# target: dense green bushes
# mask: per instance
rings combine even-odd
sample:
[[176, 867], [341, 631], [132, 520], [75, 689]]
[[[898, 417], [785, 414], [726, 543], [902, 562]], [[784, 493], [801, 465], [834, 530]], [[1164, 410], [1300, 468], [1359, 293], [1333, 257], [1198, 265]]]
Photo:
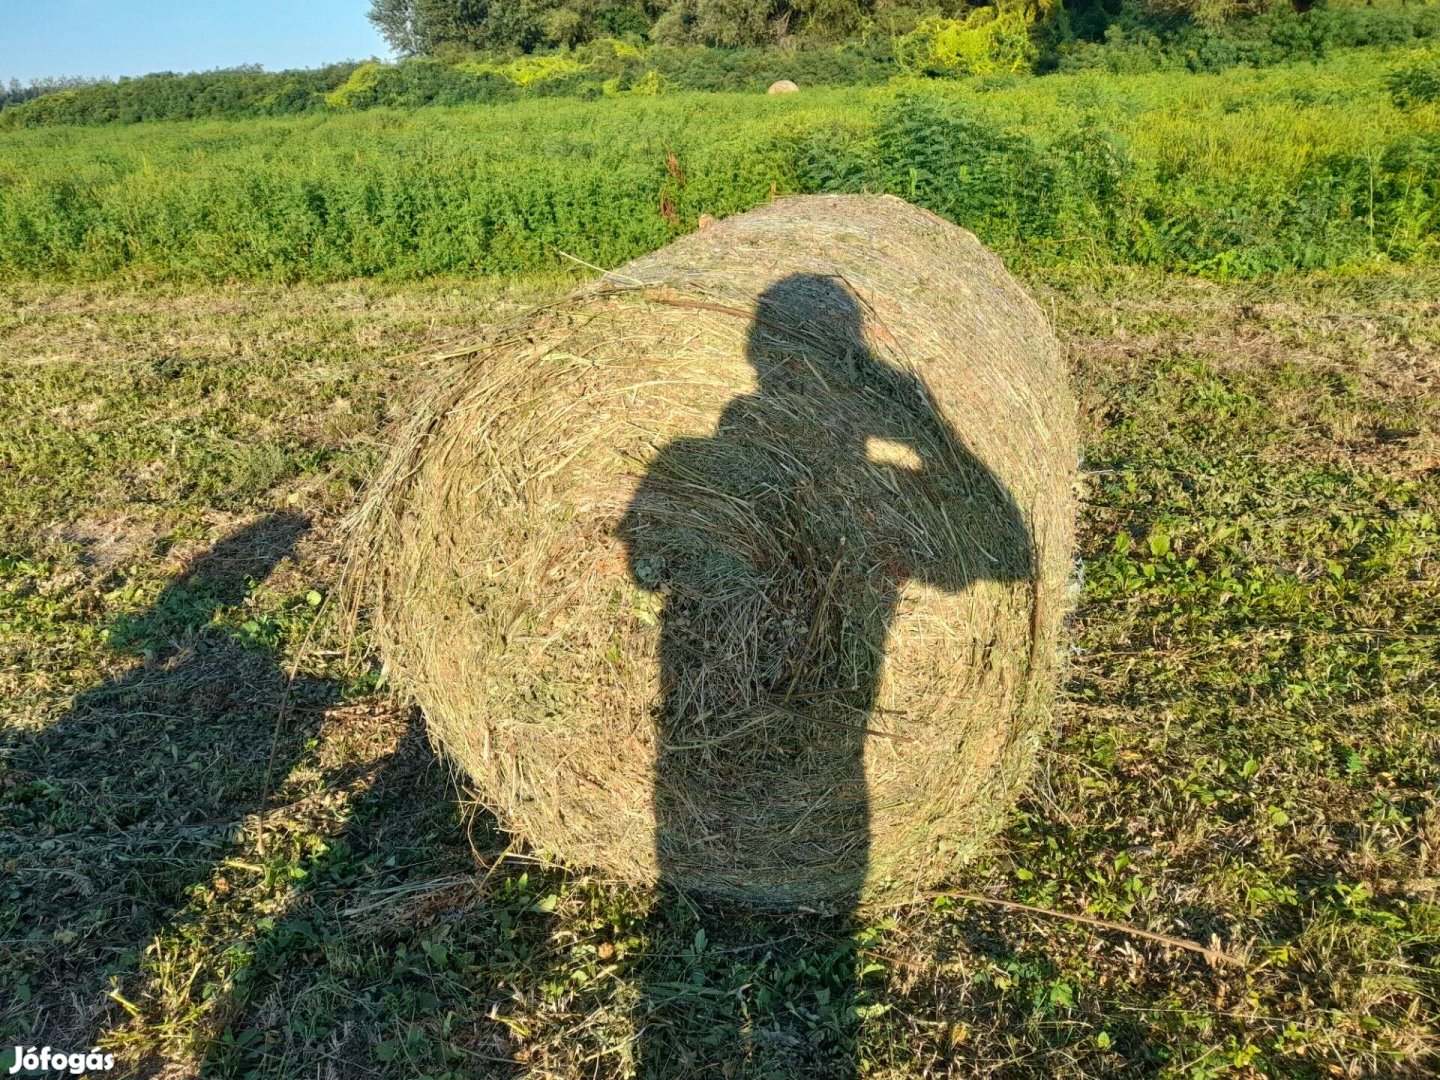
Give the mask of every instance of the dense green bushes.
[[95, 124], [149, 120], [271, 116], [366, 108], [497, 103], [539, 97], [593, 98], [618, 93], [698, 90], [759, 91], [782, 77], [806, 87], [879, 85], [898, 75], [957, 76], [1060, 70], [1139, 74], [1163, 71], [1208, 72], [1322, 59], [1335, 49], [1370, 46], [1399, 47], [1440, 36], [1440, 3], [1407, 7], [1324, 6], [1299, 14], [1286, 5], [1210, 29], [1185, 19], [1158, 19], [1123, 5], [1113, 17], [1098, 7], [1051, 8], [1034, 23], [1036, 7], [975, 8], [963, 18], [925, 17], [922, 9], [886, 9], [887, 18], [840, 45], [716, 49], [684, 44], [642, 45], [639, 40], [599, 39], [563, 51], [506, 57], [456, 53], [441, 59], [410, 59], [396, 64], [368, 63], [272, 74], [249, 69], [182, 75], [165, 74], [60, 90], [0, 111], [0, 127], [31, 127], [60, 123]]
[[566, 96], [590, 98], [636, 89], [757, 91], [784, 77], [808, 87], [880, 84], [897, 73], [887, 40], [796, 50], [765, 48], [716, 50], [698, 46], [653, 46], [646, 50], [621, 41], [604, 39], [565, 53], [502, 58], [413, 59], [390, 65], [373, 61], [306, 71], [268, 74], [254, 70], [155, 75], [52, 92], [0, 112], [0, 128], [285, 115], [373, 108], [496, 103], [526, 98]]
[[52, 77], [35, 80], [23, 84], [17, 79], [12, 77], [7, 84], [0, 86], [0, 110], [18, 105], [50, 93], [70, 89], [80, 89], [92, 85], [101, 80], [83, 77]]
[[1386, 81], [1394, 103], [1402, 107], [1420, 105], [1440, 101], [1440, 53], [1432, 53], [1394, 70]]
[[860, 42], [837, 47], [788, 51], [770, 48], [718, 50], [695, 46], [656, 46], [647, 51], [641, 70], [654, 70], [676, 90], [759, 91], [780, 79], [790, 79], [805, 87], [881, 85], [897, 72], [885, 41], [866, 45]]
[[238, 118], [297, 114], [323, 107], [323, 95], [339, 86], [355, 68], [354, 64], [336, 64], [324, 68], [268, 73], [258, 68], [243, 68], [186, 74], [163, 73], [115, 82], [99, 81], [84, 86], [55, 90], [0, 113], [0, 121], [9, 126], [36, 126], [75, 123], [84, 124], [131, 123], [154, 120], [187, 120], [226, 117]]
[[973, 10], [963, 19], [936, 17], [925, 19], [912, 31], [895, 41], [896, 59], [905, 72], [929, 76], [959, 76], [1030, 72], [1038, 53], [1032, 37], [1030, 20], [1020, 8], [1001, 10], [982, 6]]
[[972, 229], [990, 244], [1032, 257], [1138, 263], [1230, 277], [1296, 270], [1330, 269], [1376, 259], [1405, 261], [1433, 256], [1440, 244], [1440, 132], [1405, 135], [1382, 147], [1320, 154], [1293, 171], [1274, 169], [1239, 175], [1140, 158], [1117, 131], [1091, 118], [1073, 130], [1044, 140], [1000, 121], [941, 104], [929, 96], [903, 96], [880, 113], [872, 135], [847, 146], [831, 132], [801, 140], [794, 155], [796, 188], [812, 191], [881, 190], [900, 194]]
[[448, 273], [519, 273], [565, 266], [561, 252], [608, 266], [665, 243], [704, 212], [723, 216], [782, 192], [886, 190], [933, 208], [1019, 260], [1139, 263], [1224, 276], [1432, 258], [1440, 241], [1440, 133], [1430, 109], [1398, 108], [1390, 99], [1385, 65], [1370, 53], [1295, 68], [1224, 75], [1075, 76], [961, 83], [914, 82], [905, 89], [816, 91], [793, 98], [684, 94], [582, 103], [526, 102], [425, 113], [372, 112], [248, 122], [10, 133], [0, 165], [0, 277], [299, 280]]
[[1058, 40], [1042, 59], [1042, 66], [1063, 71], [1102, 70], [1123, 75], [1172, 70], [1215, 72], [1238, 66], [1257, 67], [1323, 59], [1331, 50], [1374, 46], [1398, 47], [1440, 37], [1440, 6], [1419, 4], [1406, 8], [1380, 8], [1364, 6], [1318, 7], [1302, 13], [1284, 6], [1211, 28], [1185, 20], [1162, 22], [1142, 18], [1126, 8], [1117, 19], [1103, 23], [1100, 40]]

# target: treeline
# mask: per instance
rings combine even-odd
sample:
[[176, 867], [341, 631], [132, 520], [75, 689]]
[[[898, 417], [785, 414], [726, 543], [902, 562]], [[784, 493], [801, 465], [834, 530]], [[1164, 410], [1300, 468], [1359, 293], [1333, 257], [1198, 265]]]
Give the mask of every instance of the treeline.
[[12, 77], [7, 84], [0, 84], [0, 109], [29, 101], [47, 94], [62, 90], [84, 88], [95, 84], [101, 80], [85, 77], [51, 77], [31, 81], [24, 84]]
[[[1066, 53], [1105, 44], [1108, 38], [1152, 39], [1159, 51], [1237, 39], [1245, 44], [1279, 35], [1278, 48], [1290, 46], [1289, 38], [1310, 36], [1335, 44], [1371, 44], [1413, 37], [1415, 23], [1433, 27], [1434, 11], [1424, 14], [1428, 0], [1245, 0], [681, 0], [373, 0], [369, 17], [399, 56], [446, 58], [477, 52], [530, 52], [570, 49], [591, 41], [614, 37], [672, 46], [695, 45], [723, 48], [774, 46], [792, 49], [885, 37], [893, 42], [914, 34], [942, 39], [937, 50], [952, 62], [985, 62], [984, 53], [1008, 52], [1053, 68]], [[1028, 38], [1028, 44], [996, 39]]]
[[[812, 0], [502, 0], [371, 0], [370, 20], [401, 56], [443, 56], [457, 52], [498, 50], [527, 52], [575, 46], [605, 37], [642, 37], [657, 44], [731, 48], [816, 43], [834, 44], [878, 29], [893, 36], [906, 34], [925, 21], [941, 18], [963, 23], [988, 6], [987, 22], [999, 17], [1031, 23], [1064, 19], [1062, 0]], [[1278, 3], [1289, 7], [1291, 0], [1072, 0], [1084, 16], [1114, 17], [1122, 6], [1140, 18], [1158, 22], [1182, 16], [1212, 26], [1236, 16], [1254, 14]]]
[[[395, 63], [345, 63], [317, 69], [268, 73], [253, 67], [186, 74], [164, 73], [113, 82], [12, 89], [12, 107], [0, 109], [0, 127], [290, 115], [321, 111], [505, 102], [540, 96], [587, 98], [684, 90], [758, 91], [781, 78], [809, 87], [875, 85], [900, 74], [927, 77], [998, 76], [1095, 69], [1123, 73], [1183, 70], [1201, 72], [1320, 59], [1337, 48], [1406, 44], [1440, 37], [1440, 4], [1431, 2], [1385, 7], [1340, 3], [1299, 12], [1288, 2], [1259, 11], [1227, 2], [1223, 17], [1206, 15], [1200, 0], [1077, 0], [1068, 8], [1053, 0], [1001, 0], [993, 6], [925, 8], [869, 7], [852, 21], [827, 4], [860, 12], [859, 0], [804, 0], [804, 33], [788, 34], [766, 44], [712, 47], [694, 42], [707, 34], [666, 32], [664, 19], [681, 8], [587, 7], [583, 29], [561, 43], [517, 31], [508, 51], [476, 51], [480, 44], [496, 45], [500, 14], [518, 7], [443, 0], [377, 0], [376, 14], [399, 19], [385, 31], [407, 57]], [[552, 26], [580, 10], [553, 6], [524, 24]], [[714, 0], [720, 10], [739, 10], [750, 0]], [[823, 11], [834, 34], [814, 29]], [[832, 42], [842, 25], [852, 32]]]
[[289, 115], [324, 107], [324, 96], [342, 84], [359, 65], [348, 63], [313, 69], [269, 73], [255, 66], [183, 74], [166, 72], [115, 81], [92, 81], [79, 85], [44, 86], [0, 112], [0, 125], [17, 126], [124, 123], [165, 120]]
[[1399, 47], [1425, 40], [1440, 39], [1440, 4], [1422, 3], [1396, 7], [1344, 5], [1319, 6], [1303, 12], [1284, 7], [1208, 26], [1192, 19], [1178, 19], [1158, 24], [1127, 8], [1112, 20], [1074, 21], [1068, 38], [1048, 59], [1060, 71], [1103, 70], [1118, 74], [1142, 74], [1155, 71], [1182, 70], [1213, 73], [1237, 66], [1261, 67], [1290, 62], [1321, 60], [1333, 50], [1372, 46]]

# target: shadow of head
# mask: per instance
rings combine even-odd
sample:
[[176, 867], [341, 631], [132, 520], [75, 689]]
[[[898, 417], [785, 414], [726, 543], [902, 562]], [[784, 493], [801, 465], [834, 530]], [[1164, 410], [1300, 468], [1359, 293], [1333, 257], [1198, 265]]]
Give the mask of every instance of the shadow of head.
[[[809, 394], [825, 396], [848, 391], [863, 394], [920, 421], [935, 419], [933, 399], [927, 386], [916, 374], [899, 368], [874, 355], [866, 339], [867, 312], [864, 304], [844, 280], [832, 275], [794, 274], [776, 281], [759, 296], [747, 343], [747, 357], [755, 368], [761, 394]], [[873, 315], [869, 319], [872, 337], [889, 334]]]
[[[753, 362], [771, 346], [789, 341], [803, 343], [825, 354], [843, 355], [845, 351], [864, 350], [862, 308], [859, 299], [841, 279], [829, 275], [797, 274], [785, 277], [767, 287], [758, 297], [750, 334], [749, 355]], [[769, 365], [762, 365], [762, 376]]]
[[310, 529], [305, 517], [291, 513], [273, 513], [241, 527], [194, 561], [184, 574], [168, 585], [152, 607], [140, 614], [119, 620], [111, 630], [111, 641], [120, 647], [159, 651], [172, 646], [175, 640], [206, 625], [219, 611], [242, 603], [256, 583], [263, 581], [286, 558], [294, 553], [300, 538]]

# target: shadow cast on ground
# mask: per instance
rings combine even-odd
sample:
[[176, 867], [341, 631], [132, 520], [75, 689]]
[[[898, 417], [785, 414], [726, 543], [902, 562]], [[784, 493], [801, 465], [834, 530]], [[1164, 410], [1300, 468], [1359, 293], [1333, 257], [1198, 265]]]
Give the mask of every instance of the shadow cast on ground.
[[243, 603], [253, 587], [293, 553], [309, 524], [297, 514], [271, 514], [240, 528], [193, 562], [144, 612], [117, 620], [109, 629], [111, 645], [143, 659], [126, 673], [77, 696], [66, 716], [36, 733], [10, 733], [5, 748], [11, 782], [3, 794], [4, 847], [15, 853], [17, 922], [52, 940], [53, 948], [31, 953], [30, 1001], [5, 1011], [4, 1026], [13, 1039], [84, 1046], [120, 1009], [108, 992], [114, 982], [132, 980], [145, 944], [184, 907], [188, 895], [232, 849], [230, 836], [245, 818], [259, 810], [274, 777], [283, 777], [301, 754], [317, 715], [337, 699], [334, 686], [302, 678], [290, 689], [291, 723], [282, 731], [275, 722], [286, 681], [270, 651], [215, 623], [216, 616]]

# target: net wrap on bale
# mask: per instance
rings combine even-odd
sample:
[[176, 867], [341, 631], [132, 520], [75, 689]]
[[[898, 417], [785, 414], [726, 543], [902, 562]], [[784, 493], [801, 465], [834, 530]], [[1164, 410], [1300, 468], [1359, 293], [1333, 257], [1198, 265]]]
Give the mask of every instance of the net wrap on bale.
[[845, 905], [858, 897], [895, 898], [936, 882], [987, 842], [1025, 778], [1050, 721], [1072, 555], [1076, 437], [1063, 360], [1041, 310], [973, 235], [892, 196], [818, 196], [779, 200], [684, 238], [531, 315], [436, 376], [357, 517], [358, 579], [390, 677], [423, 707], [433, 736], [507, 828], [540, 850], [617, 879], [673, 885], [770, 907]]

